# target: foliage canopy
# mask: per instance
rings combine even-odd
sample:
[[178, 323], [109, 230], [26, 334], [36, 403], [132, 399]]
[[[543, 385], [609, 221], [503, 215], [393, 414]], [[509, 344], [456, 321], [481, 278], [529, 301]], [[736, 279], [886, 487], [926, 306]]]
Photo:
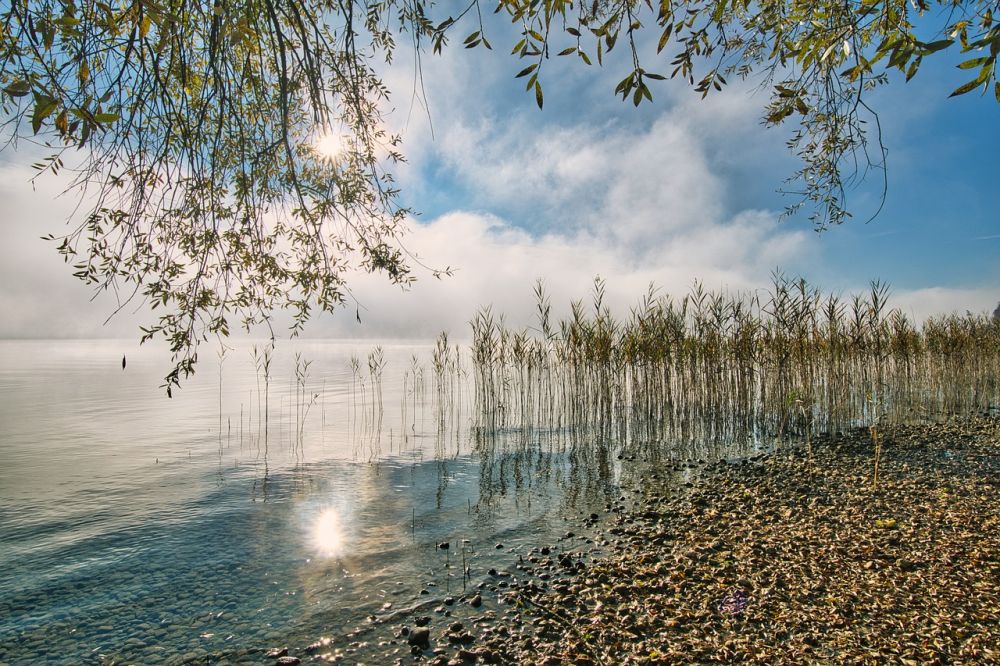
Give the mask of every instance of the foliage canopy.
[[[227, 335], [233, 320], [246, 327], [268, 321], [276, 309], [292, 309], [296, 334], [315, 309], [331, 311], [351, 297], [345, 271], [359, 269], [384, 273], [393, 283], [409, 284], [413, 260], [400, 240], [407, 210], [400, 205], [390, 168], [401, 159], [399, 137], [386, 133], [380, 112], [389, 94], [381, 78], [402, 39], [418, 53], [439, 52], [456, 33], [467, 48], [489, 47], [490, 12], [510, 20], [517, 34], [511, 51], [527, 64], [517, 74], [542, 107], [545, 63], [552, 57], [574, 57], [588, 67], [625, 43], [632, 64], [614, 91], [636, 105], [652, 99], [651, 82], [679, 77], [704, 95], [723, 89], [728, 78], [757, 76], [771, 90], [763, 121], [771, 125], [797, 120], [788, 146], [801, 159], [791, 211], [805, 204], [817, 229], [846, 220], [845, 187], [885, 160], [881, 145], [870, 155], [866, 119], [878, 120], [866, 103], [866, 93], [888, 82], [887, 69], [897, 69], [909, 81], [926, 57], [958, 45], [968, 56], [960, 66], [971, 73], [952, 95], [983, 89], [1000, 100], [995, 64], [1000, 45], [996, 0], [866, 0], [845, 2], [830, 0], [593, 0], [502, 0], [487, 8], [476, 0], [451, 9], [415, 0], [10, 0], [0, 4], [0, 85], [6, 134], [11, 145], [26, 139], [45, 143], [49, 154], [34, 166], [41, 172], [63, 172], [65, 151], [80, 149], [69, 181], [82, 193], [82, 215], [68, 234], [55, 240], [80, 279], [102, 290], [115, 291], [122, 306], [137, 296], [164, 312], [142, 335], [168, 339], [177, 364], [165, 381], [168, 390], [194, 369], [199, 341], [210, 335]], [[333, 157], [315, 151], [318, 137], [333, 135], [341, 150]]]

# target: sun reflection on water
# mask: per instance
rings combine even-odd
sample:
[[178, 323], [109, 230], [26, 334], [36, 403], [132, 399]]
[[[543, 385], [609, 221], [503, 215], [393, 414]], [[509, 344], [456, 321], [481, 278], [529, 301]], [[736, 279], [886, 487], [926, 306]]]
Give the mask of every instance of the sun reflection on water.
[[327, 507], [320, 512], [313, 524], [312, 531], [312, 545], [319, 556], [330, 558], [339, 557], [344, 554], [345, 546], [344, 530], [339, 512], [335, 508]]

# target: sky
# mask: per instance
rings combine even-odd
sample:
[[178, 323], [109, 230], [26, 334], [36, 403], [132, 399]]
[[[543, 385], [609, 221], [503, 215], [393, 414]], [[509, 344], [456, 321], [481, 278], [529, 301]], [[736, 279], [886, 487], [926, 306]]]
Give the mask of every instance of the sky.
[[[415, 95], [413, 58], [402, 50], [384, 76], [393, 94], [385, 123], [402, 134], [407, 162], [395, 170], [406, 204], [418, 212], [408, 223], [407, 248], [431, 268], [454, 267], [454, 276], [439, 280], [417, 267], [417, 283], [405, 292], [378, 276], [352, 275], [349, 284], [358, 304], [312, 321], [306, 336], [429, 338], [444, 330], [457, 339], [468, 335], [468, 321], [485, 305], [517, 327], [532, 323], [534, 282], [543, 280], [557, 315], [566, 312], [571, 299], [588, 299], [595, 275], [605, 280], [611, 308], [623, 314], [654, 284], [661, 293], [682, 297], [697, 278], [709, 288], [745, 292], [766, 288], [775, 270], [804, 278], [827, 293], [846, 295], [864, 290], [876, 278], [892, 285], [891, 303], [918, 321], [931, 314], [991, 311], [1000, 300], [1000, 215], [997, 208], [1000, 103], [976, 93], [948, 100], [947, 94], [969, 77], [950, 62], [929, 58], [911, 83], [896, 81], [870, 99], [880, 116], [888, 155], [888, 195], [880, 215], [864, 223], [877, 204], [882, 182], [878, 173], [847, 194], [855, 220], [818, 234], [805, 215], [781, 220], [781, 212], [792, 200], [777, 191], [798, 166], [785, 147], [792, 126], [768, 130], [759, 121], [768, 97], [751, 83], [735, 83], [704, 101], [681, 82], [668, 81], [653, 87], [654, 101], [637, 109], [612, 94], [626, 68], [612, 57], [601, 70], [572, 59], [547, 60], [543, 77], [545, 108], [541, 111], [514, 75], [523, 66], [495, 39], [496, 51], [445, 48], [443, 55], [422, 57], [423, 95]], [[43, 235], [60, 232], [73, 214], [74, 198], [58, 195], [65, 183], [51, 178], [29, 184], [31, 155], [8, 151], [0, 155], [0, 338], [138, 337], [138, 325], [152, 319], [141, 306], [105, 322], [115, 303], [77, 283]]]

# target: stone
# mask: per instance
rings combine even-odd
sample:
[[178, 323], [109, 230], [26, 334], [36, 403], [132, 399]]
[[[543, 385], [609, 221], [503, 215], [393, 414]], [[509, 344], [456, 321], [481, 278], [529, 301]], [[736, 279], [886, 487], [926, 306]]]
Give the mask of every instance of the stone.
[[420, 627], [411, 631], [407, 639], [409, 645], [426, 649], [430, 647], [430, 630], [425, 627]]

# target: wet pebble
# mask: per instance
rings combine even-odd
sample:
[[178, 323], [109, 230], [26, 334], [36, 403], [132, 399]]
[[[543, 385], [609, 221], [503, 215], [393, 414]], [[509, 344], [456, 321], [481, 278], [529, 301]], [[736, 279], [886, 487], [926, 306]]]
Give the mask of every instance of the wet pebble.
[[430, 630], [425, 627], [420, 627], [411, 631], [407, 639], [409, 645], [425, 649], [430, 648]]

